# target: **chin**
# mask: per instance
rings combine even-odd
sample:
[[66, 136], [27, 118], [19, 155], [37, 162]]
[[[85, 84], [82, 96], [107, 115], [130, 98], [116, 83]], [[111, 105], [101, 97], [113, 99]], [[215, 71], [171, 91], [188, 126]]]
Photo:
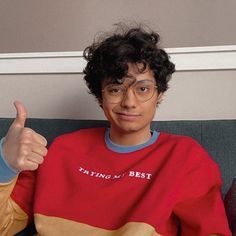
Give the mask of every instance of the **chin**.
[[141, 130], [146, 128], [143, 126], [141, 126], [137, 124], [126, 122], [121, 122], [123, 123], [119, 123], [119, 124], [112, 127], [118, 128], [122, 133], [132, 133], [140, 131]]

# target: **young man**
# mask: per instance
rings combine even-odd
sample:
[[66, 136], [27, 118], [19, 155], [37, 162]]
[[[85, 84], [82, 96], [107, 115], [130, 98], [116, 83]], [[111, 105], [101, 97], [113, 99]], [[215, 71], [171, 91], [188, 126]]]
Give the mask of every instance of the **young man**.
[[228, 226], [220, 192], [221, 180], [218, 167], [199, 144], [190, 138], [173, 135], [150, 130], [150, 124], [163, 94], [168, 89], [168, 83], [175, 66], [170, 62], [166, 52], [158, 47], [159, 37], [156, 33], [138, 27], [117, 32], [85, 49], [84, 55], [88, 63], [84, 71], [84, 78], [92, 94], [96, 97], [110, 124], [110, 128], [97, 128], [85, 129], [58, 137], [47, 151], [45, 138], [24, 126], [27, 115], [23, 104], [15, 102], [17, 115], [6, 136], [1, 142], [0, 177], [0, 235], [11, 235], [23, 229], [33, 218], [39, 235], [124, 236], [152, 236], [156, 235], [173, 236], [178, 234], [190, 236], [223, 235], [231, 235]]

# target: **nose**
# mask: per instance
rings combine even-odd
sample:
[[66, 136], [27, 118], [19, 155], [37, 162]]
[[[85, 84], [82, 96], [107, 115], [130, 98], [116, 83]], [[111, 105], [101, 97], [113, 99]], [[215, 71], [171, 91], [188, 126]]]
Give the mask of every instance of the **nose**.
[[137, 100], [133, 90], [130, 88], [129, 87], [126, 91], [126, 93], [125, 93], [121, 102], [121, 106], [127, 108], [132, 108], [136, 107]]

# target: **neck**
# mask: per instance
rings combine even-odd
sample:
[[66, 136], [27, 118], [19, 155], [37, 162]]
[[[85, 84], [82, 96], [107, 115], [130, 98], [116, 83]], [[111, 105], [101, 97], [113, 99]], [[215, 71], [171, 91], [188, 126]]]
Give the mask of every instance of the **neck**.
[[110, 132], [110, 138], [113, 143], [124, 146], [132, 146], [142, 144], [148, 141], [151, 137], [150, 127], [146, 128], [148, 129], [138, 131], [130, 132], [126, 132], [118, 131], [111, 127]]

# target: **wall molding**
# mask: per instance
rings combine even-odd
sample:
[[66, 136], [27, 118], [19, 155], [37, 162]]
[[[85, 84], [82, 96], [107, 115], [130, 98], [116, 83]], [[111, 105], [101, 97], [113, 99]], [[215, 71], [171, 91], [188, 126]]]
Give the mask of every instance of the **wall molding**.
[[[71, 51], [69, 52], [48, 52], [16, 53], [0, 53], [0, 74], [32, 74], [71, 73], [82, 73], [86, 62], [83, 58], [83, 51]], [[214, 70], [231, 70], [236, 69], [236, 45], [225, 45], [223, 46], [192, 47], [166, 48], [166, 50], [169, 54], [171, 59], [176, 65], [176, 71], [191, 71]]]

